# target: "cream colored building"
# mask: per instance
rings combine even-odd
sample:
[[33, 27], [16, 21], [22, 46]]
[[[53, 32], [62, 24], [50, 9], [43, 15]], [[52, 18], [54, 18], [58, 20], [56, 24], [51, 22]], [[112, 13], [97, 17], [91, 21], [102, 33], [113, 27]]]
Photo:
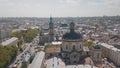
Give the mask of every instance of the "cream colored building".
[[94, 46], [91, 51], [91, 56], [93, 60], [93, 61], [97, 62], [101, 62], [102, 60], [102, 47], [101, 49], [100, 44], [99, 46], [98, 44]]
[[2, 42], [1, 44], [2, 46], [15, 45], [17, 46], [18, 38], [17, 37], [13, 37], [7, 40]]
[[118, 49], [111, 45], [109, 45], [105, 43], [100, 43], [101, 46], [103, 51], [104, 57], [111, 59], [113, 62], [119, 66], [120, 66], [120, 49]]
[[82, 35], [80, 33], [76, 33], [74, 30], [74, 25], [73, 21], [70, 25], [70, 32], [67, 33], [63, 35], [63, 37], [61, 51], [62, 58], [63, 58], [65, 63], [70, 64], [77, 64], [83, 62], [80, 60], [83, 60], [83, 56], [87, 55], [89, 51], [89, 48], [88, 47], [84, 48], [83, 47], [83, 42]]

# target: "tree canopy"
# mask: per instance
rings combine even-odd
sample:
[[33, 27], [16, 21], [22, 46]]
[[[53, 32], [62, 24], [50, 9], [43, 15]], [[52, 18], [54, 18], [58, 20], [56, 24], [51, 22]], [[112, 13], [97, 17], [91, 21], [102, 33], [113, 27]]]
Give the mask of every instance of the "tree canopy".
[[92, 47], [96, 45], [95, 44], [94, 42], [90, 40], [91, 41], [86, 41], [84, 44], [84, 46], [88, 46]]
[[0, 46], [0, 68], [5, 68], [15, 57], [17, 55], [18, 49], [16, 46]]
[[37, 29], [31, 29], [27, 30], [27, 32], [25, 34], [24, 41], [27, 42], [32, 42], [32, 41], [35, 37], [35, 35], [36, 37], [39, 32]]
[[12, 32], [11, 37], [16, 37], [20, 39], [22, 36], [21, 32], [19, 31], [15, 31], [17, 32]]
[[18, 44], [20, 44], [18, 45], [22, 44], [23, 40], [26, 42], [31, 42], [34, 38], [39, 32], [39, 30], [37, 29], [29, 29], [24, 33], [20, 31], [13, 32], [11, 35], [11, 37], [15, 37], [19, 38]]

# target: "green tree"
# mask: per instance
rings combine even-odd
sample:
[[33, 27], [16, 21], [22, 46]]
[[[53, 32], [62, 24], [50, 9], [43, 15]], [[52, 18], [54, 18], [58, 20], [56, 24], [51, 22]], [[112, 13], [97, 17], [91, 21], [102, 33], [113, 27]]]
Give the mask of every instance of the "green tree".
[[22, 35], [20, 31], [15, 31], [17, 32], [13, 32], [11, 35], [11, 37], [16, 37], [20, 39], [22, 36]]
[[29, 42], [28, 43], [32, 41], [35, 37], [35, 35], [36, 37], [39, 32], [39, 30], [37, 29], [29, 29], [24, 33], [23, 33], [19, 31], [13, 32], [11, 35], [11, 37], [15, 37], [19, 38], [18, 45], [18, 46], [22, 44], [24, 39], [25, 42]]
[[18, 48], [15, 46], [0, 46], [0, 68], [5, 68], [11, 61], [11, 59], [12, 61], [14, 57], [15, 59], [16, 54], [17, 56]]
[[35, 37], [35, 35], [36, 37], [39, 32], [37, 29], [30, 29], [28, 30], [27, 31], [24, 38], [25, 40], [25, 42], [31, 42]]
[[11, 35], [11, 37], [17, 37], [18, 39], [18, 40], [17, 44], [20, 49], [20, 45], [22, 45], [23, 41], [22, 36], [23, 38], [23, 34], [19, 31], [15, 31], [17, 32], [13, 32]]
[[84, 46], [92, 47], [96, 45], [95, 44], [94, 42], [90, 40], [91, 41], [86, 41], [84, 44]]
[[21, 44], [22, 46], [23, 40], [21, 39], [19, 40], [18, 40], [17, 44], [20, 49]]

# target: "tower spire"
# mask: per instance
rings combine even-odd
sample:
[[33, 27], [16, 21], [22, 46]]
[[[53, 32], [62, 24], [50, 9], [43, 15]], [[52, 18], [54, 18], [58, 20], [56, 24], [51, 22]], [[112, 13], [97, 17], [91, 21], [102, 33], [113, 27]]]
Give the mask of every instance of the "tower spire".
[[74, 32], [74, 29], [75, 25], [73, 21], [70, 23], [70, 32]]

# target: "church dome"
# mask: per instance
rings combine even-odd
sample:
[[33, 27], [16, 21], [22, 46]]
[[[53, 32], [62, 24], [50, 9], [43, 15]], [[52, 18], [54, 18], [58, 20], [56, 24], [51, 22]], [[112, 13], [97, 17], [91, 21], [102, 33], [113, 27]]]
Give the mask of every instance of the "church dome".
[[78, 39], [82, 38], [81, 34], [74, 32], [70, 32], [68, 33], [67, 33], [63, 35], [63, 39], [72, 39], [70, 40], [74, 39]]
[[93, 47], [96, 49], [101, 49], [101, 48], [98, 44]]
[[68, 39], [72, 40], [77, 39], [82, 39], [82, 35], [80, 33], [76, 33], [74, 30], [74, 23], [72, 21], [70, 24], [70, 32], [63, 35], [63, 39]]

